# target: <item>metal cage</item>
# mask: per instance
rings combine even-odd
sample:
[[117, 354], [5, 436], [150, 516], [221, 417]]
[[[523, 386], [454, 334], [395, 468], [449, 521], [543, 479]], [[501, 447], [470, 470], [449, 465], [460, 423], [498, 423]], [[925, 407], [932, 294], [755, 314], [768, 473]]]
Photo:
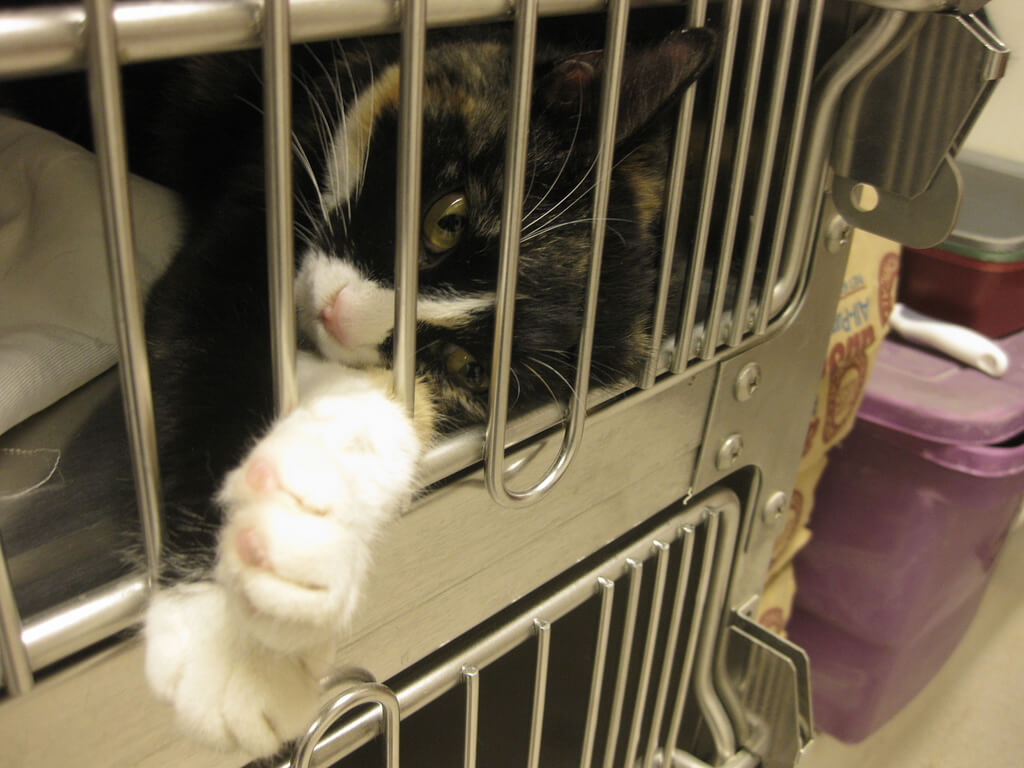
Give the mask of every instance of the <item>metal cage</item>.
[[[505, 21], [515, 25], [515, 64], [489, 422], [442, 440], [425, 459], [422, 475], [432, 490], [418, 496], [389, 531], [366, 604], [339, 656], [364, 671], [347, 681], [285, 765], [327, 765], [356, 749], [385, 722], [390, 764], [398, 764], [398, 721], [464, 689], [464, 721], [449, 725], [466, 766], [476, 765], [480, 689], [487, 691], [489, 668], [526, 642], [534, 644], [532, 700], [523, 742], [527, 765], [537, 766], [553, 738], [544, 728], [551, 653], [574, 612], [596, 605], [593, 629], [567, 637], [592, 660], [588, 682], [574, 689], [580, 714], [578, 763], [612, 765], [792, 765], [810, 736], [806, 667], [798, 650], [765, 636], [750, 620], [798, 461], [843, 271], [849, 228], [830, 197], [830, 151], [844, 93], [931, 11], [974, 11], [950, 1], [848, 3], [842, 0], [689, 0], [690, 26], [713, 25], [722, 38], [714, 74], [687, 91], [680, 106], [668, 183], [660, 286], [651, 311], [655, 330], [646, 371], [632, 386], [590, 392], [589, 365], [604, 227], [595, 226], [575, 396], [564, 414], [554, 405], [508, 420], [508, 375], [533, 51], [538, 16], [606, 12], [610, 63], [603, 94], [593, 218], [603, 220], [609, 193], [619, 70], [630, 16], [629, 0], [480, 0], [334, 0], [208, 0], [202, 3], [89, 0], [85, 7], [53, 5], [0, 11], [0, 77], [13, 78], [85, 67], [88, 71], [135, 480], [149, 572], [132, 574], [33, 615], [20, 616], [6, 561], [0, 558], [0, 643], [7, 697], [0, 705], [3, 751], [18, 765], [239, 765], [240, 758], [209, 753], [177, 736], [168, 713], [149, 699], [142, 680], [139, 643], [117, 635], [138, 623], [160, 564], [159, 480], [141, 306], [134, 270], [118, 68], [139, 61], [263, 46], [266, 116], [267, 187], [275, 389], [281, 412], [295, 402], [289, 43], [399, 31], [404, 72], [420, 72], [428, 26]], [[395, 378], [397, 394], [412, 408], [422, 78], [402, 77], [396, 268]], [[681, 237], [692, 238], [679, 326], [665, 328], [672, 261]], [[701, 177], [687, 180], [687, 156], [700, 134]], [[369, 701], [377, 705], [327, 730], [349, 708]], [[691, 220], [680, 222], [690, 185], [696, 190]]]

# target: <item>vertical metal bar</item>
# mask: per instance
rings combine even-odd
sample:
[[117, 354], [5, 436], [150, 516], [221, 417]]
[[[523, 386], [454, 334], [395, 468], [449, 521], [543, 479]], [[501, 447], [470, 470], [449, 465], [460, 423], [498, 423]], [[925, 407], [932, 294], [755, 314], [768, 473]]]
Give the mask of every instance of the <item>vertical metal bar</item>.
[[382, 733], [385, 743], [385, 759], [387, 768], [399, 768], [400, 728], [401, 711], [398, 699], [390, 689], [380, 683], [360, 683], [348, 689], [322, 708], [318, 716], [303, 736], [296, 742], [294, 754], [291, 764], [293, 768], [310, 768], [316, 746], [329, 728], [351, 709], [363, 704], [380, 704], [383, 716], [382, 723]]
[[534, 623], [538, 640], [532, 712], [528, 753], [528, 768], [538, 768], [540, 759], [546, 691], [547, 676], [550, 644], [550, 622], [535, 618]]
[[707, 600], [706, 616], [700, 629], [695, 665], [694, 688], [696, 697], [715, 746], [717, 756], [716, 765], [736, 753], [736, 735], [726, 709], [714, 684], [714, 662], [718, 645], [719, 628], [724, 608], [729, 578], [731, 572], [738, 522], [735, 517], [713, 510], [710, 519], [716, 521], [717, 537], [711, 553], [714, 560], [711, 584]]
[[656, 551], [656, 565], [655, 582], [651, 601], [647, 632], [641, 663], [640, 674], [635, 698], [633, 715], [627, 743], [625, 765], [634, 766], [642, 729], [643, 719], [661, 614], [669, 560], [670, 548], [668, 544], [656, 540], [652, 546]]
[[[799, 166], [793, 194], [793, 211], [787, 222], [784, 244], [776, 255], [773, 245], [772, 260], [764, 288], [764, 298], [759, 319], [758, 334], [763, 331], [774, 313], [781, 310], [795, 290], [809, 260], [827, 167], [827, 156], [832, 143], [838, 102], [849, 83], [897, 39], [908, 23], [916, 23], [920, 15], [900, 11], [876, 9], [868, 20], [831, 58], [818, 76], [818, 87], [809, 102], [813, 102], [813, 113], [806, 135], [799, 135]], [[817, 29], [808, 35], [816, 41]], [[778, 273], [778, 284], [774, 283]]]
[[286, 414], [294, 408], [298, 399], [296, 375], [296, 320], [294, 304], [294, 266], [291, 121], [290, 22], [288, 0], [264, 0], [263, 23], [264, 138], [269, 280], [270, 289], [271, 347], [275, 404], [278, 415]]
[[513, 80], [504, 169], [505, 190], [502, 209], [500, 257], [496, 293], [494, 342], [492, 353], [488, 424], [486, 432], [485, 471], [489, 491], [496, 500], [505, 496], [504, 473], [504, 446], [507, 420], [514, 310], [518, 266], [529, 125], [538, 0], [521, 0], [516, 7]]
[[[593, 208], [592, 252], [584, 305], [575, 381], [567, 417], [568, 424], [558, 455], [543, 477], [532, 487], [522, 491], [511, 490], [504, 483], [504, 447], [508, 402], [508, 391], [514, 295], [514, 281], [505, 274], [514, 269], [518, 262], [519, 220], [505, 217], [514, 213], [521, 215], [522, 180], [525, 170], [525, 156], [512, 157], [507, 154], [506, 170], [515, 162], [516, 184], [507, 188], [502, 223], [502, 259], [499, 274], [495, 345], [492, 369], [500, 374], [492, 379], [485, 459], [487, 485], [494, 499], [507, 506], [518, 506], [533, 502], [554, 485], [567, 468], [581, 441], [585, 419], [598, 293], [614, 152], [615, 132], [622, 67], [624, 57], [629, 5], [629, 0], [610, 0], [605, 49], [605, 66], [602, 87], [599, 140]], [[512, 212], [507, 198], [513, 193], [517, 195], [516, 209]], [[509, 149], [515, 149], [511, 139], [514, 134], [510, 131]], [[517, 67], [522, 64], [517, 45]], [[521, 140], [524, 152], [526, 139], [525, 135]], [[517, 68], [516, 81], [518, 86], [520, 73]]]
[[615, 687], [613, 697], [603, 764], [603, 768], [612, 768], [614, 761], [629, 670], [642, 578], [642, 564], [630, 558], [625, 562], [629, 580], [629, 590], [621, 640]]
[[[702, 194], [693, 251], [690, 256], [686, 294], [681, 312], [677, 342], [672, 364], [672, 373], [678, 373], [686, 366], [692, 352], [692, 340], [705, 258], [708, 246], [712, 213], [727, 112], [732, 69], [738, 33], [740, 0], [727, 0], [723, 24], [725, 31], [717, 72], [715, 99], [709, 135], [709, 144], [706, 160]], [[715, 344], [705, 335], [704, 345]]]
[[466, 687], [465, 727], [464, 748], [464, 758], [463, 762], [464, 768], [475, 768], [477, 752], [479, 689], [479, 671], [476, 667], [468, 665], [462, 668], [462, 677]]
[[94, 140], [98, 163], [109, 271], [120, 355], [120, 374], [136, 492], [142, 526], [147, 563], [147, 579], [151, 587], [158, 581], [162, 543], [162, 522], [160, 514], [160, 483], [150, 377], [144, 332], [142, 304], [136, 276], [123, 117], [117, 43], [111, 0], [88, 0], [86, 23], [89, 94]]
[[[713, 356], [719, 342], [722, 318], [743, 194], [762, 63], [771, 0], [761, 0], [757, 4], [753, 21], [751, 25], [748, 60], [743, 82], [744, 92], [736, 147], [734, 154], [728, 205], [716, 273], [716, 279], [710, 309], [706, 323], [705, 343], [701, 352], [701, 359], [708, 360]], [[736, 314], [734, 303], [733, 323], [743, 324], [744, 319]]]
[[713, 516], [706, 520], [705, 544], [700, 567], [700, 571], [693, 612], [677, 690], [665, 743], [665, 755], [671, 755], [675, 751], [685, 703], [689, 690], [693, 668], [696, 656], [697, 642], [700, 636], [715, 557], [718, 527], [718, 516]]
[[409, 414], [413, 414], [415, 389], [416, 315], [420, 237], [422, 124], [423, 104], [423, 76], [426, 34], [426, 0], [402, 0], [400, 79], [400, 96], [397, 187], [396, 192], [395, 311], [393, 358], [393, 372], [396, 397], [404, 403]]
[[22, 634], [22, 625], [4, 552], [2, 538], [0, 536], [0, 664], [2, 664], [3, 678], [9, 695], [16, 696], [26, 693], [33, 687], [33, 676]]
[[734, 319], [728, 343], [734, 347], [739, 345], [746, 329], [750, 295], [753, 285], [770, 190], [790, 64], [800, 0], [787, 0], [781, 23], [772, 89], [766, 124], [761, 168], [750, 219], [750, 230], [735, 304]]
[[[673, 155], [668, 179], [665, 212], [665, 225], [662, 243], [661, 265], [652, 326], [651, 345], [645, 370], [638, 385], [645, 389], [653, 386], [660, 367], [661, 349], [676, 245], [677, 241], [696, 92], [699, 84], [695, 82], [686, 91], [681, 102], [677, 122]], [[691, 28], [703, 25], [706, 14], [706, 0], [694, 0], [690, 7], [687, 26]]]
[[650, 731], [641, 768], [652, 768], [655, 752], [662, 728], [665, 709], [681, 622], [682, 614], [689, 582], [689, 575], [692, 563], [695, 536], [693, 527], [685, 524], [680, 531], [682, 546], [672, 614], [666, 639], [664, 655], [652, 716]]
[[771, 317], [774, 289], [788, 232], [789, 216], [804, 143], [803, 129], [810, 98], [816, 56], [824, 5], [824, 0], [811, 0], [808, 12], [803, 58], [801, 64], [800, 77], [795, 102], [787, 156], [769, 258], [761, 294], [755, 333], [759, 335], [764, 333]]
[[590, 768], [592, 761], [600, 702], [610, 629], [614, 596], [614, 582], [599, 576], [597, 582], [601, 597], [601, 604], [595, 648], [595, 654], [581, 756], [580, 768]]

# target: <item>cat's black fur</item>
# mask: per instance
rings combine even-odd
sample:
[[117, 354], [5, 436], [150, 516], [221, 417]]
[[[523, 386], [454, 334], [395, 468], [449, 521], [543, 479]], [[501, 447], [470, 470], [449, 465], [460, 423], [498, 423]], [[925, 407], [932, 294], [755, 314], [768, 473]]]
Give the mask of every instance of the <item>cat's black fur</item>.
[[[150, 295], [146, 315], [167, 523], [168, 576], [174, 578], [206, 568], [212, 560], [220, 513], [212, 500], [218, 486], [272, 419], [259, 56], [243, 53], [128, 68], [124, 74], [132, 170], [177, 190], [185, 205], [186, 235], [180, 252]], [[563, 225], [523, 243], [519, 280], [513, 358], [515, 406], [522, 408], [567, 393], [572, 380], [589, 248], [592, 173], [602, 53], [576, 22], [550, 25], [538, 51], [528, 176], [532, 183], [523, 210], [528, 213], [555, 184], [539, 211], [570, 194], [572, 202], [547, 223]], [[631, 48], [627, 58], [594, 350], [593, 379], [604, 384], [635, 376], [649, 346], [649, 324], [660, 251], [663, 185], [669, 163], [673, 106], [682, 90], [703, 70], [715, 45], [710, 32], [673, 33], [668, 38], [647, 34]], [[494, 289], [506, 117], [511, 68], [508, 30], [489, 28], [432, 34], [428, 52], [428, 77], [471, 92], [487, 130], [467, 142], [466, 125], [446, 106], [426, 101], [422, 205], [457, 187], [471, 197], [471, 225], [460, 245], [439, 266], [420, 272], [421, 290]], [[396, 114], [386, 110], [377, 123], [363, 190], [346, 223], [344, 206], [326, 222], [318, 219], [314, 181], [296, 164], [296, 258], [309, 243], [354, 259], [367, 273], [387, 284], [393, 278]], [[326, 147], [317, 129], [321, 113], [338, 116], [338, 94], [347, 102], [398, 57], [396, 40], [380, 39], [294, 48], [293, 129], [314, 170], [323, 166]], [[444, 349], [455, 342], [485, 366], [489, 363], [493, 321], [490, 313], [459, 331], [420, 325], [418, 370], [435, 391], [443, 429], [481, 419], [487, 391], [462, 387], [445, 370]], [[62, 129], [88, 144], [88, 120], [61, 115]]]

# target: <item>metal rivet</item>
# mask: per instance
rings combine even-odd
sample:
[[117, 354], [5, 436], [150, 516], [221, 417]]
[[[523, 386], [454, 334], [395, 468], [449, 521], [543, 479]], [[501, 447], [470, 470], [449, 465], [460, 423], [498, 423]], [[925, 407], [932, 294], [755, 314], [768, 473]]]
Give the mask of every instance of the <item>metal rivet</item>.
[[841, 216], [837, 215], [832, 218], [827, 227], [824, 238], [826, 247], [831, 254], [838, 254], [848, 245], [852, 229], [850, 225]]
[[757, 390], [761, 382], [761, 369], [758, 363], [752, 362], [746, 365], [740, 370], [735, 383], [734, 394], [737, 400], [744, 402], [750, 399]]
[[763, 511], [763, 519], [766, 524], [772, 524], [778, 521], [783, 515], [785, 511], [788, 499], [787, 494], [781, 491], [776, 491], [767, 498]]
[[743, 449], [743, 441], [740, 434], [734, 433], [724, 439], [718, 451], [716, 459], [716, 465], [719, 470], [727, 470], [731, 468], [736, 464]]

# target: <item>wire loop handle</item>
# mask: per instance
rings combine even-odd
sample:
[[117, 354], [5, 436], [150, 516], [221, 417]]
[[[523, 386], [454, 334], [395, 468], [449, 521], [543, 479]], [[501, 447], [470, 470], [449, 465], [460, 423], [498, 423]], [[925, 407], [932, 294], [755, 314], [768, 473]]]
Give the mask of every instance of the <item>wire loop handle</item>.
[[389, 688], [379, 683], [362, 683], [349, 688], [324, 707], [301, 739], [296, 744], [291, 768], [310, 768], [315, 748], [326, 731], [345, 714], [352, 709], [363, 704], [380, 704], [383, 715], [382, 732], [385, 742], [385, 765], [389, 768], [399, 768], [399, 741], [400, 705], [397, 697]]
[[513, 109], [511, 113], [505, 163], [507, 184], [502, 214], [501, 258], [498, 281], [492, 371], [497, 373], [491, 384], [485, 452], [485, 471], [488, 490], [497, 502], [509, 507], [524, 506], [535, 502], [549, 490], [565, 472], [581, 441], [585, 417], [607, 208], [609, 198], [621, 74], [624, 57], [629, 6], [628, 0], [610, 0], [606, 39], [607, 66], [602, 86], [599, 140], [593, 208], [592, 251], [578, 352], [574, 391], [569, 403], [566, 431], [557, 457], [541, 479], [530, 488], [520, 491], [509, 489], [505, 483], [504, 458], [507, 419], [516, 275], [518, 265], [532, 78], [531, 64], [535, 45], [537, 0], [523, 0], [516, 21], [515, 74]]

